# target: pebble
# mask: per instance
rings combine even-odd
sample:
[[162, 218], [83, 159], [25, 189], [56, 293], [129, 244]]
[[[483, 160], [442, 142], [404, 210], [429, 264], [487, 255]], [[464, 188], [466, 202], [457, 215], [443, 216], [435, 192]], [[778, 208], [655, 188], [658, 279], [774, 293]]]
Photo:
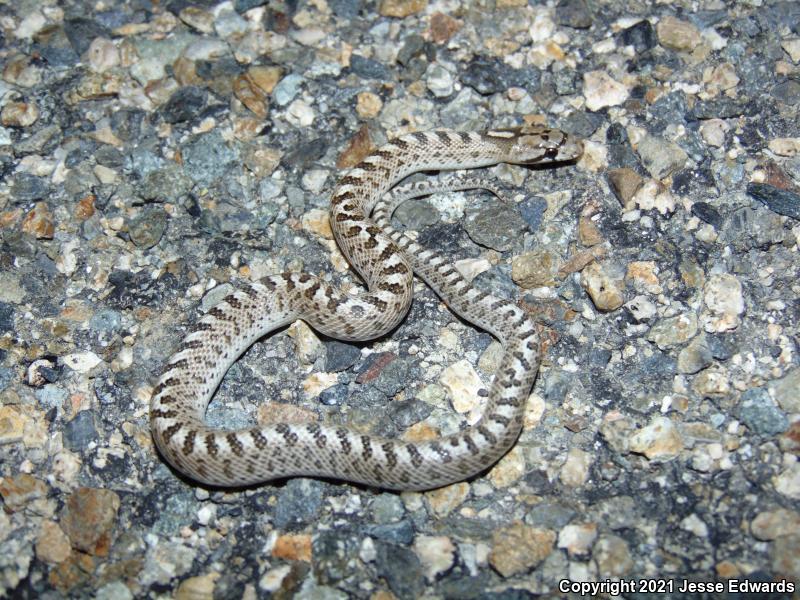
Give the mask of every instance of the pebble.
[[211, 13], [201, 8], [193, 6], [188, 6], [181, 9], [178, 15], [182, 21], [191, 27], [205, 34], [211, 34], [214, 30], [214, 18]]
[[438, 518], [443, 518], [447, 516], [464, 502], [468, 496], [470, 491], [469, 483], [460, 482], [433, 490], [425, 493], [425, 501], [430, 511]]
[[656, 27], [656, 32], [659, 42], [663, 47], [680, 51], [690, 51], [696, 48], [700, 43], [702, 38], [698, 29], [693, 25], [687, 21], [681, 20], [671, 16], [666, 16], [659, 21]]
[[244, 74], [235, 78], [233, 82], [233, 90], [234, 94], [240, 102], [258, 117], [263, 120], [267, 117], [269, 104], [265, 92], [252, 78]]
[[415, 598], [420, 596], [424, 588], [425, 580], [422, 566], [417, 556], [411, 549], [388, 543], [375, 544], [377, 549], [375, 562], [377, 575], [385, 579], [390, 589], [397, 598]]
[[781, 537], [774, 541], [770, 550], [771, 564], [770, 565], [772, 572], [788, 577], [795, 581], [800, 577], [800, 544], [800, 535], [795, 534]]
[[473, 59], [460, 74], [460, 79], [463, 85], [473, 89], [481, 95], [488, 95], [505, 92], [513, 87], [533, 90], [538, 87], [540, 80], [539, 71], [534, 69], [514, 69], [502, 61], [494, 58], [478, 56]]
[[513, 447], [491, 470], [488, 476], [495, 488], [500, 489], [506, 488], [514, 484], [524, 476], [527, 468], [524, 453], [520, 447]]
[[43, 521], [37, 537], [35, 546], [37, 558], [49, 564], [56, 564], [64, 562], [71, 556], [72, 552], [70, 542], [66, 535], [56, 522], [49, 521]]
[[703, 80], [706, 85], [707, 92], [714, 95], [735, 88], [738, 84], [740, 80], [736, 72], [735, 66], [729, 63], [722, 63], [712, 68], [709, 68], [704, 71]]
[[474, 242], [480, 245], [502, 252], [508, 251], [520, 238], [526, 226], [519, 213], [505, 204], [498, 202], [492, 202], [475, 212], [468, 212], [464, 227], [467, 233]]
[[647, 136], [639, 142], [636, 148], [644, 166], [655, 179], [662, 179], [674, 173], [684, 167], [688, 157], [685, 151], [675, 143], [655, 136]]
[[294, 74], [289, 74], [278, 82], [272, 90], [272, 98], [278, 106], [286, 106], [294, 99], [299, 92], [304, 80], [300, 75]]
[[704, 397], [719, 397], [724, 396], [730, 391], [730, 380], [726, 371], [719, 367], [712, 366], [701, 371], [695, 378], [693, 383], [693, 387], [697, 393]]
[[800, 220], [800, 194], [789, 190], [783, 190], [768, 184], [758, 183], [749, 183], [747, 187], [747, 193], [763, 203], [771, 210], [777, 214], [789, 217], [796, 220]]
[[350, 58], [350, 68], [353, 73], [363, 79], [372, 79], [386, 81], [392, 80], [392, 75], [388, 68], [379, 61], [355, 54]]
[[226, 38], [244, 35], [248, 30], [248, 22], [236, 12], [232, 10], [221, 10], [216, 16], [214, 23], [214, 27], [217, 34], [222, 38]]
[[782, 410], [788, 413], [800, 413], [800, 396], [797, 392], [800, 388], [800, 367], [795, 367], [787, 372], [782, 378], [773, 381], [769, 383], [769, 390]]
[[543, 247], [530, 252], [514, 257], [512, 261], [512, 271], [511, 276], [515, 283], [525, 289], [529, 289], [541, 287], [553, 287], [556, 283], [556, 276], [560, 262], [560, 257], [549, 248]]
[[144, 565], [137, 577], [142, 584], [149, 586], [153, 584], [168, 585], [173, 579], [181, 577], [189, 572], [197, 554], [197, 550], [175, 541], [165, 540], [149, 548], [145, 557]]
[[23, 510], [29, 505], [33, 505], [34, 501], [45, 496], [48, 488], [45, 482], [27, 473], [20, 473], [13, 476], [5, 476], [0, 479], [0, 495], [3, 499], [4, 505], [12, 512]]
[[615, 535], [603, 535], [596, 542], [592, 551], [593, 560], [597, 567], [599, 577], [604, 578], [620, 578], [630, 573], [634, 566], [634, 562], [628, 545], [626, 541], [620, 537]]
[[27, 213], [22, 222], [22, 231], [31, 235], [39, 239], [53, 239], [55, 231], [55, 225], [53, 220], [53, 216], [45, 202], [37, 202], [35, 206]]
[[642, 185], [644, 181], [642, 177], [632, 169], [628, 168], [621, 168], [617, 169], [613, 169], [608, 172], [608, 177], [614, 192], [620, 202], [625, 209], [632, 208], [634, 204], [633, 200], [634, 196]]
[[104, 361], [92, 351], [86, 351], [84, 352], [77, 352], [65, 355], [60, 358], [60, 362], [70, 368], [70, 369], [79, 373], [88, 373], [102, 362]]
[[776, 491], [785, 496], [794, 500], [800, 500], [800, 463], [796, 462], [786, 468], [779, 474], [773, 478], [773, 483]]
[[722, 225], [723, 221], [722, 215], [719, 212], [713, 205], [705, 202], [697, 202], [692, 204], [692, 214], [705, 222], [710, 224], [716, 228], [718, 228]]
[[717, 274], [709, 278], [704, 287], [704, 302], [711, 312], [711, 316], [705, 320], [704, 328], [710, 332], [721, 332], [736, 328], [740, 322], [740, 315], [744, 313], [745, 307], [741, 282], [734, 275], [726, 274]]
[[377, 94], [365, 91], [358, 94], [357, 99], [356, 112], [361, 119], [374, 119], [379, 115], [383, 106], [383, 102]]
[[550, 530], [536, 528], [519, 522], [498, 529], [492, 534], [491, 550], [489, 556], [489, 563], [502, 577], [506, 578], [523, 573], [537, 566], [551, 554], [556, 540], [556, 533]]
[[426, 86], [435, 97], [440, 98], [445, 98], [453, 94], [454, 90], [454, 79], [452, 73], [440, 65], [434, 63], [428, 66], [425, 75]]
[[60, 518], [60, 524], [74, 548], [95, 556], [106, 556], [109, 551], [120, 505], [120, 497], [114, 492], [107, 489], [99, 489], [80, 487], [70, 494]]
[[318, 518], [318, 514], [323, 501], [323, 484], [317, 481], [301, 478], [290, 479], [281, 491], [273, 512], [273, 526], [280, 530], [293, 529], [299, 529]]
[[281, 590], [283, 582], [289, 577], [292, 571], [292, 565], [280, 565], [273, 568], [267, 569], [259, 581], [259, 589], [269, 593], [277, 592]]
[[571, 448], [568, 453], [566, 461], [562, 466], [559, 473], [560, 480], [566, 486], [572, 488], [577, 488], [583, 486], [588, 479], [591, 465], [594, 463], [592, 454], [576, 448]]
[[63, 438], [64, 444], [68, 449], [79, 453], [84, 451], [87, 447], [89, 443], [95, 441], [98, 437], [98, 433], [95, 424], [94, 414], [92, 409], [81, 411], [63, 426]]
[[431, 17], [429, 27], [430, 36], [433, 42], [437, 44], [444, 44], [450, 40], [460, 29], [462, 25], [460, 21], [446, 14], [439, 12], [435, 12]]
[[613, 79], [610, 75], [603, 71], [593, 71], [584, 74], [584, 87], [583, 92], [586, 99], [586, 106], [589, 111], [598, 111], [604, 108], [623, 104], [629, 98], [629, 90], [625, 85]]
[[272, 556], [283, 559], [297, 561], [311, 562], [312, 554], [312, 543], [311, 536], [306, 534], [288, 534], [278, 536], [272, 549]]
[[28, 127], [34, 124], [38, 120], [40, 113], [38, 106], [33, 102], [10, 102], [5, 104], [0, 112], [0, 122], [3, 126], [10, 127]]
[[480, 396], [481, 390], [486, 390], [486, 387], [469, 361], [465, 360], [459, 360], [445, 369], [440, 376], [439, 381], [448, 391], [454, 410], [460, 414], [470, 413], [468, 420], [472, 425], [480, 416]]
[[800, 513], [783, 508], [778, 508], [774, 510], [760, 512], [750, 523], [750, 531], [755, 538], [765, 541], [771, 541], [783, 536], [790, 535], [795, 532], [800, 530]]
[[648, 425], [636, 431], [629, 439], [629, 447], [630, 451], [644, 455], [650, 460], [661, 462], [676, 458], [684, 447], [682, 436], [671, 419], [659, 416], [653, 418]]
[[456, 556], [456, 548], [452, 541], [447, 536], [438, 536], [420, 535], [415, 538], [414, 542], [413, 549], [423, 566], [423, 570], [427, 579], [431, 581], [435, 580], [438, 575], [447, 571], [453, 566]]
[[41, 81], [41, 70], [34, 65], [29, 57], [20, 54], [12, 56], [6, 60], [2, 75], [3, 80], [8, 83], [23, 88], [31, 88], [38, 85]]
[[404, 18], [417, 13], [424, 11], [428, 4], [428, 0], [382, 0], [379, 6], [379, 15], [387, 17]]
[[698, 328], [698, 321], [696, 315], [691, 312], [668, 318], [662, 319], [657, 322], [651, 328], [647, 339], [657, 344], [659, 348], [663, 350], [676, 345], [682, 344], [690, 340], [697, 334]]
[[560, 548], [566, 549], [571, 557], [579, 557], [588, 555], [591, 550], [593, 544], [598, 536], [598, 527], [596, 523], [588, 522], [567, 525], [559, 532], [557, 546]]
[[304, 101], [300, 99], [296, 99], [288, 106], [286, 114], [287, 121], [296, 126], [305, 127], [311, 126], [314, 121], [316, 116], [313, 108]]
[[134, 596], [128, 587], [122, 581], [113, 581], [98, 588], [95, 596], [95, 600], [133, 600]]
[[786, 431], [789, 425], [789, 421], [770, 396], [766, 388], [760, 387], [746, 390], [741, 396], [737, 409], [737, 416], [748, 428], [758, 435], [773, 436]]
[[581, 271], [581, 283], [591, 298], [596, 308], [601, 311], [612, 311], [622, 306], [624, 299], [624, 283], [621, 277], [616, 277], [609, 264], [593, 262]]
[[[370, 504], [370, 511], [373, 519], [376, 523], [381, 524], [396, 522], [403, 517], [405, 511], [402, 501], [399, 496], [393, 495], [386, 492], [375, 497]], [[435, 491], [447, 489], [448, 486]]]
[[212, 572], [204, 575], [190, 577], [180, 582], [175, 593], [175, 600], [213, 600], [215, 587], [215, 582], [220, 578], [221, 574], [216, 572]]
[[696, 536], [702, 538], [707, 538], [709, 533], [707, 525], [694, 513], [693, 513], [681, 520], [680, 525], [681, 529], [691, 533]]
[[800, 38], [796, 37], [791, 38], [783, 40], [781, 43], [782, 48], [787, 52], [794, 63], [800, 63]]
[[83, 17], [68, 18], [64, 22], [64, 31], [70, 43], [78, 55], [81, 55], [88, 50], [91, 43], [95, 38], [102, 37], [110, 37], [108, 30], [100, 23], [94, 19]]
[[119, 65], [120, 61], [120, 55], [117, 46], [109, 39], [99, 37], [92, 40], [87, 52], [88, 66], [97, 73], [103, 73]]
[[704, 335], [693, 337], [691, 342], [679, 352], [677, 366], [679, 373], [690, 374], [694, 374], [711, 365], [714, 357]]

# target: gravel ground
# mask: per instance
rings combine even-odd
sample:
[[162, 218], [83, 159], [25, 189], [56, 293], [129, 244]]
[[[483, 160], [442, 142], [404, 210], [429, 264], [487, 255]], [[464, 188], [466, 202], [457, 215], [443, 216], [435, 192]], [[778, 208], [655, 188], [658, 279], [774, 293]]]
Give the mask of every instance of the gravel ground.
[[[686, 583], [723, 582], [721, 596], [741, 598], [742, 581], [772, 587], [772, 597], [792, 596], [791, 582], [800, 582], [800, 362], [798, 355], [800, 308], [800, 2], [640, 2], [567, 0], [534, 6], [523, 0], [306, 0], [279, 2], [25, 0], [0, 3], [0, 513], [0, 595], [22, 598], [372, 598], [519, 598], [580, 592], [569, 583], [621, 581], [626, 597], [698, 597]], [[484, 476], [428, 493], [387, 493], [334, 481], [297, 479], [240, 490], [204, 489], [172, 471], [156, 454], [148, 431], [148, 399], [160, 367], [194, 319], [242, 282], [288, 269], [315, 272], [344, 285], [359, 284], [332, 241], [325, 211], [338, 174], [391, 136], [436, 127], [474, 130], [545, 121], [587, 140], [579, 163], [542, 171], [502, 165], [490, 170], [509, 193], [506, 204], [486, 193], [453, 193], [407, 202], [394, 217], [422, 243], [445, 252], [476, 286], [516, 300], [540, 321], [547, 349], [517, 446]], [[208, 413], [211, 423], [232, 426], [283, 419], [336, 422], [380, 434], [420, 440], [474, 422], [500, 353], [496, 341], [453, 316], [421, 282], [405, 323], [383, 340], [355, 345], [319, 337], [301, 323], [256, 344], [230, 371]]]

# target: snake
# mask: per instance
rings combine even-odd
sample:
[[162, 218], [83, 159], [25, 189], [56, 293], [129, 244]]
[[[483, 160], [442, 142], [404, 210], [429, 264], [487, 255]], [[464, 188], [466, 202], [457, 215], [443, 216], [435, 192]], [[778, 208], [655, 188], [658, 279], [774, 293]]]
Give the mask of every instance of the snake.
[[[533, 318], [515, 303], [472, 286], [448, 260], [432, 249], [422, 247], [390, 223], [393, 210], [404, 200], [442, 191], [476, 188], [497, 189], [485, 177], [470, 175], [472, 169], [504, 163], [534, 165], [572, 161], [582, 155], [582, 141], [557, 129], [530, 124], [521, 126], [474, 131], [435, 130], [413, 132], [394, 138], [375, 150], [339, 179], [331, 198], [329, 218], [334, 240], [367, 287], [346, 291], [306, 272], [285, 272], [250, 282], [230, 293], [191, 325], [176, 351], [170, 356], [151, 394], [149, 417], [152, 437], [161, 455], [179, 472], [204, 485], [235, 488], [295, 477], [328, 478], [388, 490], [424, 491], [463, 481], [487, 471], [514, 446], [522, 430], [526, 403], [541, 364], [542, 342]], [[344, 341], [367, 341], [386, 335], [399, 325], [411, 307], [414, 273], [428, 284], [453, 312], [498, 339], [504, 350], [488, 390], [480, 390], [486, 401], [480, 418], [473, 426], [462, 425], [458, 432], [420, 441], [374, 436], [337, 424], [280, 422], [229, 429], [207, 425], [205, 412], [228, 368], [259, 338], [301, 319], [319, 333]], [[452, 172], [420, 182], [400, 183], [406, 176], [423, 171]]]

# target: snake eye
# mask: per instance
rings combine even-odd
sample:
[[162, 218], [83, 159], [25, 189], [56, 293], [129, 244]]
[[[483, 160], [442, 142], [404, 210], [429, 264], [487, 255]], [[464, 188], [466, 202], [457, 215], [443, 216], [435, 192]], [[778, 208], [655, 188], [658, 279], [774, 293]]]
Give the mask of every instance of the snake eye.
[[545, 152], [545, 157], [548, 159], [556, 159], [558, 155], [558, 148], [552, 147], [548, 148]]

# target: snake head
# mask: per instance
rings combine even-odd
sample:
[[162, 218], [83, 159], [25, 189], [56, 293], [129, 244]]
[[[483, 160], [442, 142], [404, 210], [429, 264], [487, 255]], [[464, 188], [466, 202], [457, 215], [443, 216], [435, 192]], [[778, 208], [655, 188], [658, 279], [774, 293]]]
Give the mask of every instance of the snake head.
[[582, 141], [560, 130], [537, 125], [526, 125], [519, 127], [493, 129], [485, 132], [485, 136], [498, 140], [505, 140], [509, 146], [507, 162], [518, 164], [531, 164], [557, 162], [573, 160], [581, 156], [583, 149]]

